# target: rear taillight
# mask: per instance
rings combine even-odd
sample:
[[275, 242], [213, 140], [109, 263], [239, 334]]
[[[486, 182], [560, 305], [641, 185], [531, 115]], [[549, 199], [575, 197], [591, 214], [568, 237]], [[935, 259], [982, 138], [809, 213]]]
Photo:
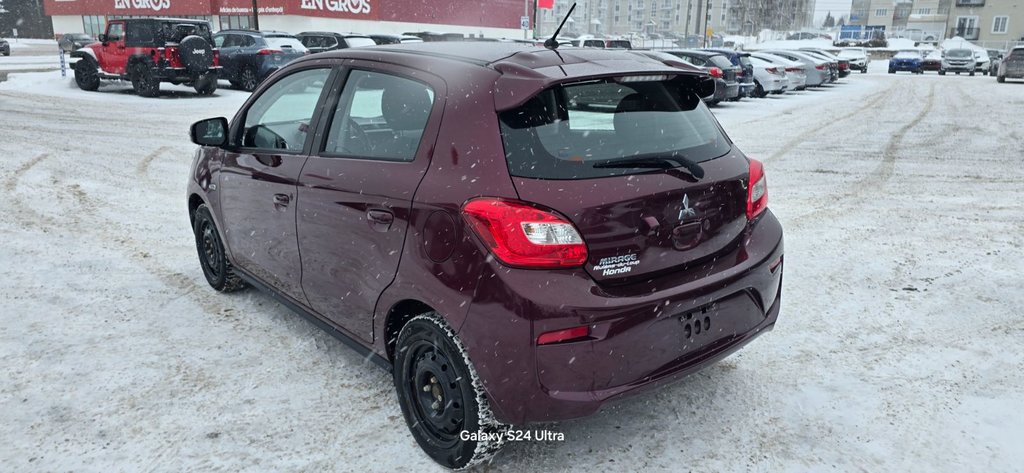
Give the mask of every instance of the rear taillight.
[[213, 65], [215, 66], [219, 66], [219, 50], [214, 48], [213, 53]]
[[178, 53], [178, 47], [171, 46], [164, 48], [164, 56], [166, 60], [169, 67], [174, 68], [179, 68], [183, 67], [180, 61]]
[[785, 68], [785, 71], [790, 73], [803, 71], [801, 70], [803, 69], [796, 67], [789, 67]]
[[778, 74], [778, 69], [775, 67], [769, 67], [765, 69], [767, 70], [767, 72], [771, 74]]
[[275, 49], [274, 49], [265, 48], [258, 51], [256, 55], [266, 55], [279, 54], [283, 54], [283, 51]]
[[839, 68], [840, 70], [844, 70], [848, 69], [849, 65], [848, 63], [839, 63]]
[[588, 253], [582, 238], [572, 223], [552, 211], [544, 210], [520, 201], [495, 198], [479, 198], [467, 202], [463, 207], [462, 212], [465, 219], [497, 259], [508, 266], [534, 269], [579, 267], [587, 261]]
[[826, 66], [826, 65], [822, 63], [823, 64], [817, 64], [815, 67], [815, 69], [820, 70], [824, 70]]
[[722, 78], [724, 77], [724, 73], [723, 72], [720, 68], [716, 67], [711, 67], [708, 71], [711, 76], [718, 78]]
[[590, 333], [589, 326], [580, 326], [567, 329], [548, 332], [542, 334], [538, 337], [537, 342], [538, 345], [543, 345], [563, 342], [576, 341], [583, 339], [589, 338]]
[[749, 177], [747, 199], [747, 209], [746, 213], [748, 220], [752, 220], [767, 208], [767, 185], [762, 163], [759, 160], [749, 159]]

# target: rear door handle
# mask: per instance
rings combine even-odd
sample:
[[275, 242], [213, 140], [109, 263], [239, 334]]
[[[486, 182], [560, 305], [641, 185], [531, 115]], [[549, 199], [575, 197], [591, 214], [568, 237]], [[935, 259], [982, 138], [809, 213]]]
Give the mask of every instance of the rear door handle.
[[367, 211], [367, 220], [372, 229], [381, 232], [387, 232], [394, 221], [394, 215], [392, 212], [385, 210], [372, 209]]
[[290, 201], [290, 196], [286, 194], [274, 194], [273, 199], [274, 205], [278, 210], [282, 210], [289, 205]]

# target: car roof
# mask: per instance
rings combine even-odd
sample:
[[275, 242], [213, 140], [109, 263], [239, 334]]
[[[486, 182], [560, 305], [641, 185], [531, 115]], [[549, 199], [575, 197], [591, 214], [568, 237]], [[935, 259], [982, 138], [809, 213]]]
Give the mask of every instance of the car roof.
[[370, 48], [350, 48], [322, 53], [295, 60], [293, 64], [329, 58], [346, 59], [350, 58], [397, 64], [428, 71], [445, 71], [455, 77], [472, 73], [473, 68], [484, 68], [500, 75], [494, 85], [495, 89], [503, 92], [494, 94], [496, 110], [507, 110], [520, 105], [538, 92], [558, 83], [583, 79], [645, 74], [694, 75], [703, 76], [707, 74], [695, 68], [684, 69], [622, 49], [603, 49], [564, 47], [555, 51], [533, 45], [507, 42], [447, 41], [381, 45]]
[[318, 31], [304, 31], [293, 36], [316, 35], [339, 36], [347, 38], [354, 37], [362, 37], [369, 38], [370, 36], [362, 34], [349, 32], [345, 33], [338, 32]]
[[702, 50], [686, 49], [667, 49], [662, 51], [674, 54], [678, 53], [687, 54], [691, 55], [704, 57], [719, 56], [724, 56], [722, 52]]
[[113, 21], [122, 20], [128, 22], [166, 22], [190, 24], [211, 23], [210, 21], [193, 19], [162, 17], [144, 17], [142, 18], [129, 18], [111, 19], [108, 21]]

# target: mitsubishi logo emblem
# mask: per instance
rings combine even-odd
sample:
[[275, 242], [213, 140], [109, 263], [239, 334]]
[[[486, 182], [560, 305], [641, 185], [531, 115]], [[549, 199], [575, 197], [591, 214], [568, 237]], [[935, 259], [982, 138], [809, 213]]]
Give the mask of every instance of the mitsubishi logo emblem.
[[684, 194], [681, 207], [678, 218], [681, 221], [687, 218], [693, 217], [697, 216], [696, 210], [689, 205], [688, 195]]

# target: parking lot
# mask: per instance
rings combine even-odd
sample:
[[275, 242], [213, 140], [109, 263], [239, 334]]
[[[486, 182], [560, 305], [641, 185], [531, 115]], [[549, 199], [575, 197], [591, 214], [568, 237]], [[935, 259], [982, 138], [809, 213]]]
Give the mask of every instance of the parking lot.
[[[1024, 372], [1024, 314], [1022, 110], [1024, 82], [998, 84], [989, 76], [888, 75], [882, 60], [866, 74], [854, 74], [828, 87], [721, 104], [713, 112], [742, 151], [765, 162], [771, 207], [786, 229], [786, 270], [781, 314], [776, 329], [722, 362], [671, 386], [620, 402], [588, 418], [541, 427], [565, 434], [565, 441], [515, 443], [483, 468], [498, 471], [628, 470], [703, 471], [1018, 471], [1024, 462]], [[10, 75], [0, 86], [0, 169], [6, 204], [0, 208], [0, 259], [6, 275], [0, 294], [4, 322], [0, 327], [0, 461], [10, 471], [285, 471], [440, 470], [409, 436], [389, 374], [254, 289], [225, 296], [210, 290], [199, 267], [186, 211], [185, 184], [195, 147], [188, 139], [188, 125], [201, 118], [232, 115], [249, 93], [222, 88], [212, 97], [200, 97], [189, 87], [165, 85], [161, 99], [138, 98], [125, 84], [105, 85], [91, 94], [53, 71]]]

